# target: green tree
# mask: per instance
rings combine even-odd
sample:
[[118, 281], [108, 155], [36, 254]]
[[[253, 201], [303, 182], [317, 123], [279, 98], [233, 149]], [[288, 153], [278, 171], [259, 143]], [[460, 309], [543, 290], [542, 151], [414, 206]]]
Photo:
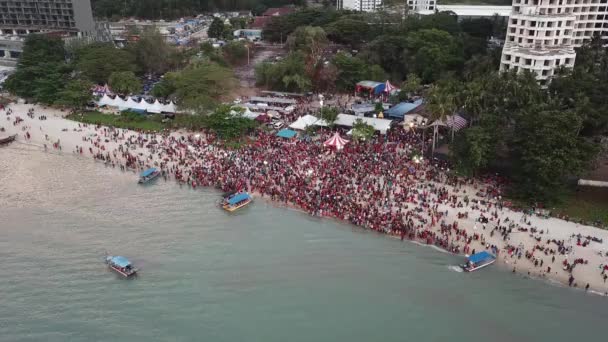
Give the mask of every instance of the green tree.
[[175, 86], [172, 81], [164, 77], [161, 81], [154, 85], [154, 86], [151, 91], [151, 95], [158, 98], [169, 98], [176, 91]]
[[115, 72], [111, 74], [108, 83], [110, 87], [114, 92], [125, 95], [134, 94], [140, 93], [142, 89], [142, 83], [133, 72], [127, 71], [125, 72]]
[[[427, 95], [427, 108], [430, 113], [431, 121], [437, 121], [446, 123], [448, 116], [453, 115], [457, 108], [456, 97], [456, 92], [458, 87], [453, 80], [447, 80], [437, 85], [433, 85], [430, 89]], [[433, 125], [433, 133], [432, 152], [433, 154], [436, 147], [436, 141], [438, 137], [439, 130], [439, 125]], [[454, 131], [452, 127], [452, 140], [454, 137]]]
[[225, 29], [223, 20], [219, 18], [214, 18], [208, 29], [207, 33], [208, 37], [213, 38], [223, 38], [224, 33]]
[[419, 94], [422, 89], [422, 81], [416, 74], [412, 73], [410, 73], [409, 75], [408, 73], [406, 80], [402, 83], [401, 87], [401, 91], [409, 96]]
[[236, 80], [233, 73], [230, 69], [223, 67], [211, 62], [203, 62], [190, 65], [181, 71], [173, 73], [168, 73], [165, 78], [175, 90], [172, 97], [174, 97], [181, 108], [197, 112], [204, 112], [213, 109], [224, 98], [228, 97], [230, 93], [236, 85]]
[[129, 46], [129, 49], [135, 57], [135, 60], [140, 70], [145, 73], [162, 74], [177, 67], [180, 63], [180, 55], [174, 47], [169, 45], [165, 39], [155, 27], [145, 29], [136, 43]]
[[91, 90], [94, 84], [89, 81], [84, 79], [75, 79], [68, 82], [65, 88], [58, 93], [58, 97], [54, 104], [67, 106], [77, 108], [81, 108], [83, 107], [92, 100], [92, 95]]
[[483, 127], [478, 126], [467, 129], [460, 133], [459, 139], [456, 139], [451, 149], [452, 160], [458, 172], [465, 175], [470, 176], [475, 175], [479, 170], [483, 170], [489, 166], [493, 160], [495, 149], [492, 133]]
[[230, 63], [234, 65], [241, 63], [247, 59], [248, 51], [248, 47], [243, 42], [237, 41], [231, 41], [222, 47], [222, 51], [225, 59]]
[[410, 59], [410, 63], [418, 75], [422, 78], [424, 82], [431, 82], [439, 79], [440, 75], [446, 71], [457, 69], [463, 64], [463, 51], [461, 43], [447, 32], [435, 29], [425, 30], [427, 29], [408, 34], [408, 48], [412, 53]]
[[596, 154], [597, 150], [591, 143], [581, 138], [578, 133], [582, 125], [582, 118], [575, 112], [571, 110], [563, 110], [550, 105], [543, 104], [532, 108], [524, 109], [518, 119], [515, 129], [515, 137], [513, 143], [513, 151], [515, 166], [514, 174], [515, 192], [524, 198], [543, 202], [553, 202], [564, 193], [566, 177], [577, 175], [588, 168], [590, 162]]
[[220, 138], [230, 140], [240, 137], [254, 129], [256, 126], [256, 121], [242, 116], [243, 108], [233, 107], [229, 105], [220, 105], [209, 115], [205, 119], [207, 127], [214, 131]]
[[317, 60], [321, 57], [322, 53], [328, 42], [327, 36], [322, 27], [302, 26], [296, 29], [293, 33], [288, 36], [287, 43], [288, 47], [292, 50], [299, 50], [303, 52], [311, 58]]
[[388, 76], [381, 66], [377, 65], [372, 65], [367, 69], [366, 76], [365, 78], [369, 80], [380, 82], [387, 80]]
[[353, 124], [352, 135], [353, 139], [357, 141], [368, 141], [372, 138], [375, 133], [374, 127], [364, 122], [361, 119], [357, 119]]
[[356, 57], [352, 57], [344, 53], [337, 53], [332, 62], [337, 68], [338, 72], [336, 82], [337, 89], [343, 91], [350, 91], [354, 90], [356, 83], [366, 78], [367, 72], [366, 74], [367, 66], [362, 60]]
[[333, 126], [336, 120], [339, 113], [338, 114], [338, 109], [334, 107], [329, 107], [325, 106], [320, 109], [320, 110], [319, 114], [320, 118], [324, 120], [331, 126]]
[[370, 32], [368, 23], [362, 20], [358, 20], [347, 18], [342, 18], [326, 26], [326, 29], [329, 37], [333, 42], [350, 45], [352, 47], [359, 47], [367, 38]]
[[121, 72], [126, 71], [137, 72], [137, 66], [135, 63], [135, 56], [128, 51], [116, 48], [112, 44], [100, 43], [90, 44], [79, 49], [75, 53], [75, 69], [85, 77], [95, 83], [102, 84], [107, 83], [110, 75], [114, 72]]
[[257, 65], [255, 69], [256, 77], [256, 84], [267, 86], [271, 89], [282, 91], [292, 91], [301, 92], [311, 90], [312, 82], [306, 70], [305, 59], [304, 54], [300, 52], [292, 52], [282, 60], [276, 63], [262, 63]]
[[70, 69], [65, 62], [65, 51], [63, 41], [57, 38], [48, 37], [43, 35], [29, 35], [26, 39], [21, 57], [17, 65], [15, 72], [8, 77], [4, 84], [4, 88], [17, 96], [48, 104], [55, 102], [57, 95], [63, 88], [68, 81]]
[[359, 57], [371, 65], [378, 64], [391, 75], [391, 79], [402, 79], [408, 70], [407, 63], [408, 58], [407, 41], [407, 36], [401, 34], [399, 35], [381, 35], [365, 45], [362, 52]]

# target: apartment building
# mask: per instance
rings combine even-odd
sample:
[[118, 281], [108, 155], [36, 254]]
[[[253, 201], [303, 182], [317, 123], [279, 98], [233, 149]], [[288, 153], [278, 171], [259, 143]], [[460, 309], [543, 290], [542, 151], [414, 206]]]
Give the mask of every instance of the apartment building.
[[337, 0], [336, 4], [336, 8], [339, 9], [359, 11], [370, 12], [381, 9], [382, 5], [382, 0]]
[[562, 66], [570, 68], [574, 66], [576, 55], [575, 49], [597, 34], [608, 44], [608, 0], [513, 0], [512, 12], [509, 21], [506, 39], [501, 59], [500, 70], [529, 70], [535, 72], [541, 85], [545, 85], [555, 74], [556, 70]]
[[423, 12], [434, 13], [437, 9], [437, 0], [407, 0], [407, 3], [409, 11], [412, 12], [418, 13]]
[[31, 33], [49, 31], [63, 31], [68, 32], [74, 35], [85, 36], [90, 35], [95, 29], [95, 25], [93, 19], [90, 0], [0, 0], [0, 33], [7, 35], [23, 35]]

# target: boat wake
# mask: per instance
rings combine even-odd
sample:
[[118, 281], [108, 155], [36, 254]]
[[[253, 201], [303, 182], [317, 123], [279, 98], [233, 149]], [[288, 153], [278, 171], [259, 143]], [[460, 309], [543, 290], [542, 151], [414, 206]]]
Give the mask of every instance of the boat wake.
[[459, 266], [452, 265], [448, 265], [448, 269], [455, 272], [460, 273], [464, 272], [463, 271], [463, 269]]

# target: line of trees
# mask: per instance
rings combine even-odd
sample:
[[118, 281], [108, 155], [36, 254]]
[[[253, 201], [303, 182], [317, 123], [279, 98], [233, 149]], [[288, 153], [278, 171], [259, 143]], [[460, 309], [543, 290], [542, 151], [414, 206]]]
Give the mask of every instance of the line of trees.
[[[153, 95], [178, 101], [182, 108], [193, 111], [207, 111], [215, 107], [236, 83], [233, 73], [227, 66], [223, 56], [217, 56], [216, 61], [209, 58], [198, 59], [193, 58], [198, 50], [180, 51], [169, 45], [155, 29], [143, 31], [140, 40], [121, 50], [110, 43], [98, 43], [67, 47], [61, 39], [42, 35], [29, 35], [25, 43], [23, 53], [16, 70], [6, 81], [4, 87], [13, 94], [39, 103], [63, 105], [77, 108], [82, 107], [92, 100], [92, 88], [95, 84], [102, 85], [108, 84], [115, 93], [122, 95], [141, 94], [143, 87], [142, 80], [149, 76], [166, 75], [153, 90]], [[238, 61], [243, 58], [243, 47], [235, 43], [226, 49], [232, 60]]]
[[598, 155], [601, 139], [608, 134], [608, 49], [602, 46], [598, 38], [578, 50], [576, 67], [572, 70], [562, 69], [547, 89], [540, 88], [533, 73], [499, 73], [495, 71], [477, 75], [464, 80], [453, 78], [443, 80], [435, 85], [427, 98], [433, 119], [439, 119], [458, 111], [468, 116], [472, 126], [455, 135], [451, 150], [452, 158], [458, 172], [467, 175], [474, 175], [492, 170], [503, 170], [512, 180], [511, 195], [519, 198], [546, 203], [557, 201], [568, 191], [568, 179], [582, 174], [591, 168]]
[[[399, 83], [413, 76], [417, 83], [428, 84], [448, 76], [465, 77], [469, 74], [497, 69], [501, 51], [488, 48], [489, 37], [501, 37], [507, 28], [504, 18], [458, 20], [455, 15], [443, 12], [427, 16], [403, 16], [386, 12], [372, 13], [358, 13], [321, 9], [306, 9], [288, 15], [272, 18], [264, 31], [264, 39], [276, 42], [286, 42], [291, 54], [283, 61], [276, 63], [268, 62], [258, 67], [258, 84], [279, 90], [318, 91], [353, 91], [356, 82], [365, 79], [380, 81], [390, 79]], [[350, 49], [334, 55], [325, 53], [332, 42]]]

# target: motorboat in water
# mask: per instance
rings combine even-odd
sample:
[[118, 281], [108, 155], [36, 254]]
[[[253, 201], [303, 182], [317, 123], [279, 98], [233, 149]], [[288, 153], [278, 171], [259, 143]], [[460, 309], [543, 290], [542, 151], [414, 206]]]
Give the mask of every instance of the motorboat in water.
[[162, 173], [156, 168], [149, 168], [141, 173], [140, 176], [138, 183], [141, 184], [145, 184], [158, 177]]
[[460, 267], [467, 272], [471, 272], [475, 271], [492, 264], [496, 261], [496, 256], [486, 251], [481, 251], [483, 252], [476, 253], [467, 257], [467, 262]]
[[224, 209], [230, 212], [233, 212], [241, 208], [246, 206], [251, 203], [253, 199], [251, 195], [246, 192], [238, 192], [224, 198], [222, 205], [223, 209]]
[[138, 271], [131, 263], [127, 258], [120, 256], [107, 256], [105, 261], [109, 268], [113, 270], [119, 274], [125, 277], [130, 277], [136, 275], [137, 271]]

